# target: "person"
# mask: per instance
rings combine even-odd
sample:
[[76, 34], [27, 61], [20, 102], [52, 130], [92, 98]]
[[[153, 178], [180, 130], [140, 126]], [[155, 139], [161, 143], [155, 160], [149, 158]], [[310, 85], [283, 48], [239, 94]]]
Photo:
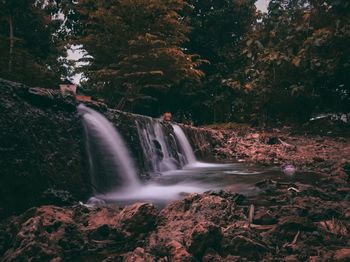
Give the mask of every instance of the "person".
[[168, 122], [172, 121], [172, 113], [170, 112], [164, 112], [163, 115], [163, 121], [170, 121]]

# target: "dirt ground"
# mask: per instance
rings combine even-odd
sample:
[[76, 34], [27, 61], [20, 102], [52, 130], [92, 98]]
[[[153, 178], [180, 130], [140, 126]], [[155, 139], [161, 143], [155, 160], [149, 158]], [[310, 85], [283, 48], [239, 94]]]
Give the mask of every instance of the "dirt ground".
[[350, 171], [350, 137], [345, 137], [341, 136], [335, 137], [305, 134], [294, 134], [291, 129], [287, 128], [281, 129], [275, 129], [271, 131], [260, 131], [253, 128], [239, 128], [221, 128], [218, 130], [224, 141], [221, 146], [216, 148], [216, 154], [219, 159], [228, 159], [237, 160], [241, 162], [253, 163], [265, 165], [277, 165], [283, 167], [287, 165], [292, 165], [299, 171], [310, 171], [332, 176], [337, 176], [344, 179], [348, 179], [348, 174]]

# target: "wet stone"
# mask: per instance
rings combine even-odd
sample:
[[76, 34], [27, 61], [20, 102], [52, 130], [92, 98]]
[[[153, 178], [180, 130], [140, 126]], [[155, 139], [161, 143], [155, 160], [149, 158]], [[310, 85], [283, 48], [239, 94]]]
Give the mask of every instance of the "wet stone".
[[263, 225], [270, 225], [275, 224], [277, 223], [276, 214], [275, 214], [269, 210], [263, 209], [258, 211], [257, 211], [254, 216], [253, 222], [254, 224]]

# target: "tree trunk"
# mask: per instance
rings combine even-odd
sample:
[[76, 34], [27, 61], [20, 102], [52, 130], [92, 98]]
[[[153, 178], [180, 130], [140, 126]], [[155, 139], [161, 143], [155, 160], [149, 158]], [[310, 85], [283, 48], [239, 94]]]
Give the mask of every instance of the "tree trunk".
[[8, 70], [11, 74], [12, 69], [13, 57], [14, 39], [13, 19], [13, 18], [12, 14], [10, 14], [8, 18], [9, 24], [9, 34], [10, 44], [9, 55]]

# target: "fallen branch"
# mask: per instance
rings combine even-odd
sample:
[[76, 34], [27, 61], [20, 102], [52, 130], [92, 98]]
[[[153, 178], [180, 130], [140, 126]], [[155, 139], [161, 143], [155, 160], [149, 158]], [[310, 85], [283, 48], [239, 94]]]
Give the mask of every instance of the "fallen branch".
[[282, 139], [278, 138], [278, 141], [284, 146], [288, 148], [296, 148], [296, 146], [294, 145], [289, 144], [283, 141]]
[[299, 191], [298, 189], [294, 187], [290, 187], [286, 190], [291, 191], [293, 191], [297, 193], [300, 193], [300, 189]]
[[276, 228], [277, 225], [262, 225], [250, 224], [250, 228], [263, 231], [270, 230]]
[[293, 240], [291, 244], [291, 245], [295, 245], [297, 241], [300, 234], [300, 231], [298, 231]]
[[251, 203], [249, 210], [248, 222], [251, 223], [252, 223], [254, 218], [254, 214], [255, 206], [252, 204]]
[[291, 243], [287, 243], [283, 245], [283, 247], [287, 248], [285, 247], [293, 248], [296, 244], [297, 241], [300, 234], [300, 231], [298, 231], [295, 236], [292, 242]]

